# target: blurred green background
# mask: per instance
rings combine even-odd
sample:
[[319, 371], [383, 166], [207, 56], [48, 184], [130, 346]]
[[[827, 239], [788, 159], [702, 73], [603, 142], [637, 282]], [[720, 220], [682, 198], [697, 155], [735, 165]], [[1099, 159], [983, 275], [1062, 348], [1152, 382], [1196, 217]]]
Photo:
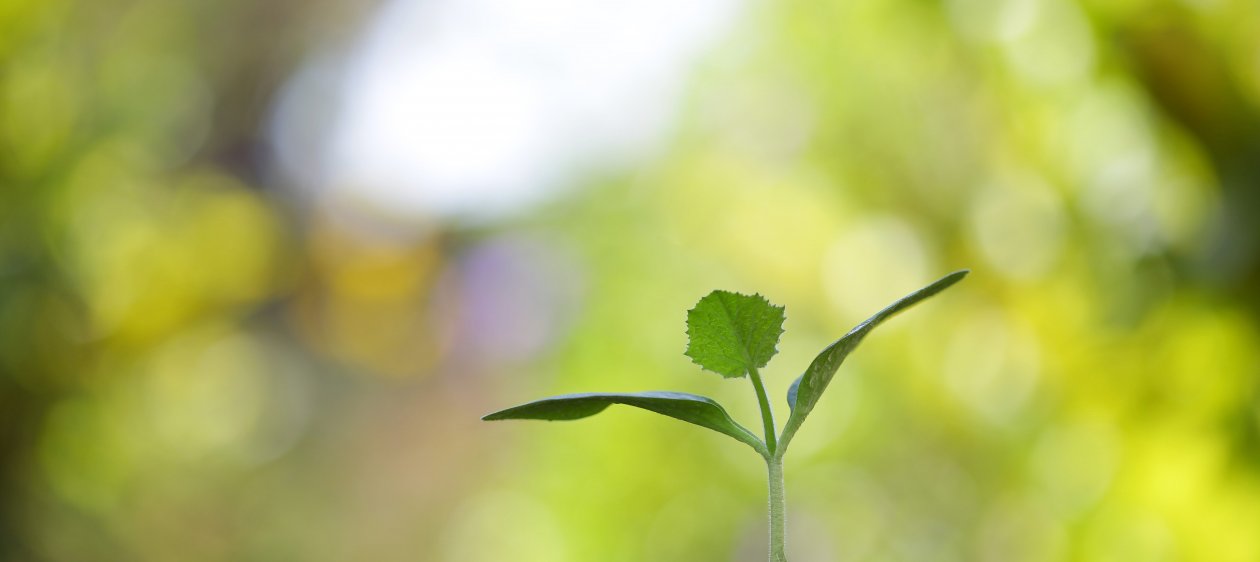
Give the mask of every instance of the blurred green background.
[[758, 427], [751, 387], [702, 372], [685, 359], [684, 310], [712, 288], [762, 293], [787, 308], [787, 333], [765, 376], [781, 419], [786, 387], [818, 350], [884, 304], [956, 268], [973, 268], [967, 282], [880, 329], [843, 368], [788, 457], [789, 553], [795, 561], [1260, 561], [1260, 5], [1253, 0], [801, 0], [742, 2], [435, 0], [348, 1], [0, 0], [0, 561], [763, 561], [765, 468], [743, 445], [691, 426], [624, 408], [573, 424], [479, 422], [485, 412], [552, 393], [668, 389], [714, 396], [748, 427]]

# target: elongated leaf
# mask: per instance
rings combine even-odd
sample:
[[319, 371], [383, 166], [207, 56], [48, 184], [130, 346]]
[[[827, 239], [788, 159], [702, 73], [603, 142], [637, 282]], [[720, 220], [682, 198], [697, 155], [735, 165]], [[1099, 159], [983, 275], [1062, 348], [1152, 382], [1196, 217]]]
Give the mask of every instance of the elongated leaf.
[[729, 378], [744, 377], [750, 370], [764, 367], [777, 352], [776, 346], [783, 331], [784, 307], [773, 305], [760, 295], [747, 295], [719, 290], [712, 292], [699, 300], [693, 309], [688, 311], [686, 323], [689, 340], [686, 355], [703, 368]]
[[598, 414], [612, 404], [622, 404], [637, 407], [711, 429], [732, 437], [752, 447], [762, 455], [766, 456], [766, 449], [762, 441], [731, 418], [720, 404], [710, 398], [686, 393], [657, 391], [634, 393], [592, 393], [561, 395], [542, 399], [503, 410], [484, 416], [482, 420], [529, 419], [556, 421], [576, 420]]
[[968, 274], [970, 270], [961, 270], [952, 273], [927, 286], [908, 295], [888, 306], [854, 328], [819, 354], [803, 374], [790, 386], [787, 398], [792, 411], [780, 441], [782, 447], [789, 441], [816, 403], [845, 359], [875, 327], [902, 311], [940, 292], [958, 282]]

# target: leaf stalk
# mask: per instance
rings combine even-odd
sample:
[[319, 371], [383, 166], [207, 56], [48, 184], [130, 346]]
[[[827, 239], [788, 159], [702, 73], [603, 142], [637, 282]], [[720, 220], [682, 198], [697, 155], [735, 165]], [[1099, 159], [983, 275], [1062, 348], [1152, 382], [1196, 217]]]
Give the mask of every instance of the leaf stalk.
[[764, 429], [766, 447], [770, 456], [775, 456], [777, 451], [776, 430], [775, 422], [769, 400], [759, 373], [755, 367], [750, 367], [748, 373], [753, 385], [758, 401], [761, 413]]

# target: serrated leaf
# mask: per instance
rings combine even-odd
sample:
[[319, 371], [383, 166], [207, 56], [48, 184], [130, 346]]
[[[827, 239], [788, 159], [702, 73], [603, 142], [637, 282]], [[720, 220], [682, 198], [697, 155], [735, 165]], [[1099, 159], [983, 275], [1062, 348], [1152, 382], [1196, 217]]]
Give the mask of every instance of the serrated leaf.
[[861, 323], [823, 350], [813, 361], [802, 376], [792, 383], [788, 392], [788, 403], [792, 410], [780, 441], [780, 448], [784, 447], [815, 405], [841, 364], [872, 330], [886, 320], [922, 301], [937, 294], [961, 280], [968, 274], [970, 270], [960, 270], [950, 274], [925, 287], [905, 296]]
[[687, 331], [689, 342], [686, 354], [697, 365], [728, 378], [743, 377], [749, 370], [764, 367], [777, 352], [776, 346], [782, 333], [785, 316], [783, 307], [773, 305], [760, 295], [747, 295], [717, 290], [702, 298], [687, 314]]
[[732, 419], [720, 404], [707, 397], [684, 393], [658, 391], [633, 393], [591, 393], [562, 395], [546, 398], [509, 408], [484, 416], [482, 420], [530, 419], [554, 421], [576, 420], [598, 414], [613, 404], [623, 404], [651, 411], [710, 429], [734, 438], [750, 446], [763, 456], [767, 455], [765, 446], [760, 439]]

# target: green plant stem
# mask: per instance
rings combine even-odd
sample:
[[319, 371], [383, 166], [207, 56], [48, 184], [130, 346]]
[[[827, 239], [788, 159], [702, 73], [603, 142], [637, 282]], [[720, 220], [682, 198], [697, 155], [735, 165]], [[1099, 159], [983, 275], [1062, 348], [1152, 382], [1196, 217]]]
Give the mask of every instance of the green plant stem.
[[762, 416], [768, 453], [765, 457], [767, 464], [769, 491], [769, 562], [786, 562], [785, 547], [785, 514], [786, 510], [782, 466], [782, 455], [776, 443], [776, 430], [772, 410], [760, 375], [756, 368], [750, 368], [749, 375], [757, 396]]
[[749, 376], [755, 389], [761, 412], [765, 434], [765, 442], [768, 450], [771, 456], [775, 455], [777, 449], [775, 424], [771, 407], [763, 384], [759, 373], [756, 368], [749, 368]]
[[787, 562], [785, 550], [786, 506], [782, 465], [782, 458], [776, 455], [767, 460], [769, 487], [769, 562]]

